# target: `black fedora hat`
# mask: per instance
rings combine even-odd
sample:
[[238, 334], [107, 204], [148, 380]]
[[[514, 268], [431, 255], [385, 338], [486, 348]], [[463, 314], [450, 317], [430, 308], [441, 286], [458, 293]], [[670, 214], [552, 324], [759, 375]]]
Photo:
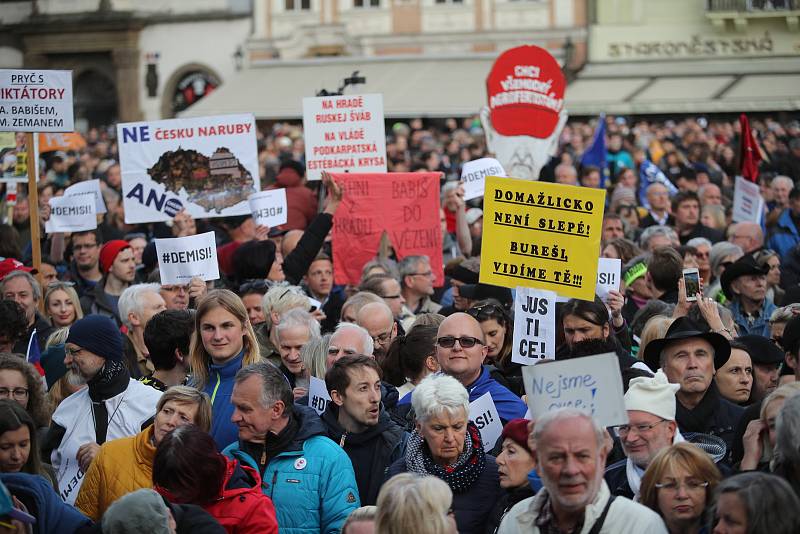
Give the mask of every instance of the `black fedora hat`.
[[490, 298], [496, 299], [505, 306], [507, 306], [513, 303], [513, 296], [511, 290], [508, 288], [481, 283], [475, 284], [464, 284], [458, 288], [459, 295], [465, 298], [473, 300], [482, 300]]
[[752, 364], [777, 364], [784, 362], [784, 352], [773, 342], [769, 339], [759, 335], [750, 335], [739, 336], [736, 340], [747, 347], [747, 351], [751, 358]]
[[742, 276], [753, 275], [766, 275], [770, 271], [768, 266], [761, 267], [749, 253], [745, 255], [727, 267], [721, 277], [721, 286], [725, 296], [729, 299], [733, 299], [734, 295], [731, 288], [731, 284], [738, 278]]
[[712, 332], [702, 331], [699, 326], [686, 317], [680, 317], [673, 322], [667, 331], [664, 338], [654, 340], [646, 345], [642, 360], [655, 372], [660, 368], [660, 355], [663, 349], [674, 342], [691, 338], [700, 338], [710, 343], [714, 350], [714, 365], [717, 370], [726, 363], [730, 355], [730, 345], [728, 339], [721, 335]]

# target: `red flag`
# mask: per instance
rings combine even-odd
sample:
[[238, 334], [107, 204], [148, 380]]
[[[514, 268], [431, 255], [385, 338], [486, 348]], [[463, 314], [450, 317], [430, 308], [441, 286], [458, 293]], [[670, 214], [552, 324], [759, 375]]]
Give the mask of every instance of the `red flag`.
[[741, 114], [739, 119], [740, 123], [740, 145], [739, 149], [740, 167], [740, 175], [753, 182], [756, 182], [759, 174], [759, 164], [762, 158], [757, 143], [754, 138], [750, 128], [749, 121], [745, 114]]

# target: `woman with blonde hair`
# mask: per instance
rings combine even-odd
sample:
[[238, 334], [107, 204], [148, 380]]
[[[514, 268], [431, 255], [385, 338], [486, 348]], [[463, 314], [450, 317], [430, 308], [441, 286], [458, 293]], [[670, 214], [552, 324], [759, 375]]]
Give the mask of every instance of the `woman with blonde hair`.
[[647, 321], [642, 331], [639, 344], [639, 348], [637, 354], [640, 358], [645, 352], [646, 345], [654, 340], [663, 338], [672, 323], [674, 318], [662, 315], [656, 315]]
[[195, 329], [190, 348], [190, 360], [194, 386], [210, 396], [213, 414], [211, 433], [220, 450], [238, 439], [238, 427], [231, 422], [233, 407], [230, 401], [236, 373], [243, 367], [261, 361], [259, 347], [245, 307], [240, 298], [229, 290], [219, 289], [210, 291], [200, 300], [195, 317]]
[[406, 534], [412, 532], [416, 534], [457, 534], [456, 524], [451, 508], [453, 495], [451, 490], [445, 482], [434, 476], [426, 476], [410, 473], [403, 473], [393, 477], [383, 485], [377, 499], [377, 514], [375, 532], [382, 534]]
[[49, 284], [46, 288], [44, 299], [44, 310], [46, 315], [54, 327], [62, 327], [69, 326], [79, 319], [83, 318], [83, 314], [79, 298], [72, 282], [65, 282], [57, 281]]
[[670, 534], [698, 534], [703, 531], [705, 513], [712, 503], [714, 491], [721, 479], [721, 473], [709, 455], [697, 446], [687, 442], [680, 442], [660, 451], [651, 462], [642, 479], [640, 494], [640, 502], [658, 513], [662, 518]]

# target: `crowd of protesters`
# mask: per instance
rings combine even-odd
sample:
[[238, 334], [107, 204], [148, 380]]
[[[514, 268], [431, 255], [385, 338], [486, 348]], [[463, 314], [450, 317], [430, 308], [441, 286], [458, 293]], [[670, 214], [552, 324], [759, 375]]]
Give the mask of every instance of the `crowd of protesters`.
[[[41, 219], [48, 218], [47, 201], [78, 181], [100, 178], [106, 209], [94, 231], [42, 235], [42, 261], [37, 273], [31, 263], [30, 216], [25, 191], [20, 191], [9, 222], [0, 233], [0, 532], [100, 532], [463, 533], [800, 533], [800, 186], [800, 123], [755, 117], [751, 122], [762, 158], [758, 183], [765, 202], [762, 222], [732, 222], [734, 180], [738, 173], [739, 122], [729, 119], [628, 120], [606, 117], [607, 168], [580, 165], [598, 122], [569, 121], [540, 180], [608, 190], [599, 256], [622, 260], [622, 286], [602, 300], [570, 300], [556, 307], [557, 361], [616, 353], [623, 381], [628, 423], [608, 429], [583, 412], [563, 407], [529, 422], [521, 365], [512, 361], [513, 291], [479, 282], [483, 213], [480, 199], [465, 202], [458, 181], [463, 163], [488, 155], [478, 119], [387, 124], [387, 157], [390, 172], [440, 172], [445, 285], [435, 288], [430, 257], [381, 255], [364, 264], [358, 285], [335, 285], [330, 232], [345, 193], [331, 175], [323, 175], [324, 189], [305, 181], [303, 129], [283, 122], [262, 128], [258, 140], [262, 186], [287, 189], [288, 222], [279, 228], [258, 227], [250, 216], [197, 220], [181, 211], [169, 223], [125, 224], [115, 140], [107, 130], [90, 130], [85, 150], [43, 153], [38, 191]], [[215, 231], [221, 280], [162, 285], [153, 239], [193, 235]], [[497, 443], [485, 443], [470, 414], [470, 403], [489, 393], [504, 427]], [[640, 167], [648, 160], [659, 167], [668, 182], [640, 185]], [[330, 400], [321, 410], [311, 391], [313, 381], [323, 380]], [[698, 269], [700, 292], [688, 295], [683, 269]]]

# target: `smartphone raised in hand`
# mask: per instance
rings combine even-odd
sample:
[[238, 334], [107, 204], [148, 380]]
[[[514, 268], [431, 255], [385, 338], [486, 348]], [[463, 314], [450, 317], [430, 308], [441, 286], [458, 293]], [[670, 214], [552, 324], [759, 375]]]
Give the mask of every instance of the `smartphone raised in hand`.
[[683, 269], [683, 276], [687, 302], [696, 302], [700, 291], [700, 283], [699, 272], [697, 268], [689, 268], [687, 269]]

